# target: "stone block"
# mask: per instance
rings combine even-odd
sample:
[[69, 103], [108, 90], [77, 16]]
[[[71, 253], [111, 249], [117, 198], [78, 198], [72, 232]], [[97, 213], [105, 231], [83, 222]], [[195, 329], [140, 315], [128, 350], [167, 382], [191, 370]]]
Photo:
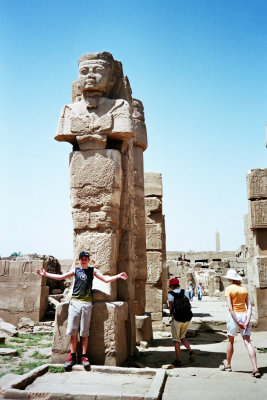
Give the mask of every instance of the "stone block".
[[146, 249], [149, 250], [162, 250], [163, 239], [162, 236], [162, 228], [161, 224], [147, 224], [146, 227]]
[[[255, 257], [255, 261], [256, 265], [254, 270], [254, 274], [257, 276], [254, 276], [254, 283], [256, 286], [257, 287], [263, 288], [267, 288], [267, 257]], [[256, 271], [256, 275], [255, 273]]]
[[256, 199], [267, 198], [267, 169], [253, 169], [247, 172], [247, 190], [248, 198], [249, 200]]
[[133, 154], [134, 160], [133, 158], [134, 176], [134, 183], [135, 187], [137, 187], [141, 188], [143, 195], [143, 199], [144, 197], [144, 175], [143, 156], [143, 149], [135, 145], [133, 148]]
[[254, 229], [267, 229], [267, 200], [257, 200], [253, 201], [250, 201], [250, 205], [251, 223], [251, 228]]
[[154, 197], [146, 197], [145, 200], [145, 206], [146, 214], [148, 214], [158, 212], [162, 212], [162, 201], [160, 198]]
[[258, 256], [267, 256], [267, 229], [257, 229], [253, 231], [253, 235], [254, 241], [253, 240], [254, 248], [254, 253]]
[[152, 326], [151, 317], [147, 315], [142, 315], [144, 316], [137, 316], [135, 317], [136, 323], [136, 343], [138, 343], [138, 344], [142, 341], [150, 342], [153, 338]]
[[136, 315], [141, 316], [142, 316], [145, 314], [146, 294], [146, 279], [136, 279], [135, 282], [135, 289], [136, 309]]
[[[88, 348], [88, 357], [92, 364], [103, 365], [119, 365], [123, 363], [127, 357], [127, 339], [126, 324], [128, 316], [128, 305], [124, 302], [102, 302], [94, 304], [93, 308], [92, 315]], [[62, 303], [57, 307], [56, 312], [54, 335], [53, 341], [51, 363], [64, 363], [69, 355], [69, 336], [66, 335], [67, 321], [69, 303]]]
[[16, 325], [21, 317], [27, 317], [35, 321], [40, 321], [43, 317], [46, 309], [48, 298], [48, 287], [45, 286], [46, 279], [37, 275], [36, 270], [44, 267], [46, 270], [46, 264], [43, 260], [23, 261], [18, 261], [0, 260], [0, 290], [1, 294], [0, 299], [0, 315], [5, 321]]
[[81, 251], [86, 250], [90, 252], [91, 258], [95, 264], [103, 274], [113, 275], [117, 273], [117, 264], [118, 250], [119, 234], [115, 233], [92, 231], [84, 231], [80, 232], [74, 232], [74, 258], [78, 260], [78, 256]]
[[161, 318], [162, 316], [162, 289], [157, 288], [157, 287], [152, 284], [147, 283], [146, 288], [146, 312], [151, 313], [161, 313]]
[[145, 197], [149, 196], [153, 196], [162, 197], [162, 175], [161, 173], [153, 172], [145, 172], [144, 175], [145, 195]]
[[257, 288], [255, 289], [256, 295], [257, 314], [258, 320], [258, 330], [267, 330], [267, 288]]
[[158, 251], [147, 251], [147, 283], [155, 283], [161, 281], [162, 275], [162, 253]]

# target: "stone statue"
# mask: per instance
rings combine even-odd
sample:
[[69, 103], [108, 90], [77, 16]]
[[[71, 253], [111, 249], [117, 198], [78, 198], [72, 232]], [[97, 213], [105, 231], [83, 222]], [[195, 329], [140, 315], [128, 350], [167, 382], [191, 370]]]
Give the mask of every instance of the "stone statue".
[[79, 70], [78, 81], [74, 88], [74, 103], [66, 105], [62, 109], [56, 134], [55, 139], [59, 141], [66, 141], [72, 143], [75, 150], [80, 150], [99, 149], [106, 148], [107, 144], [107, 138], [117, 140], [123, 140], [130, 139], [135, 137], [132, 124], [132, 109], [128, 102], [124, 97], [130, 97], [125, 94], [125, 80], [123, 76], [122, 67], [120, 62], [114, 60], [112, 55], [106, 51], [101, 53], [88, 53], [81, 56], [79, 60]]

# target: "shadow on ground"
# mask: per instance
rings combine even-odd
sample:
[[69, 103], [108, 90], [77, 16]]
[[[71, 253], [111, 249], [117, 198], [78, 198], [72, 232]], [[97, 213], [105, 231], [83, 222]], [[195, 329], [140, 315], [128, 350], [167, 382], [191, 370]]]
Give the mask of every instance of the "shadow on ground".
[[[174, 349], [172, 350], [165, 350], [167, 351], [151, 350], [139, 352], [136, 356], [135, 360], [132, 360], [134, 365], [139, 367], [160, 368], [165, 364], [171, 364], [176, 358]], [[184, 368], [189, 367], [214, 368], [218, 368], [222, 361], [225, 357], [225, 352], [213, 352], [203, 351], [195, 349], [196, 358], [194, 363], [189, 363], [189, 358], [188, 351], [182, 348], [181, 353], [181, 358], [182, 364]]]
[[[191, 336], [190, 331], [188, 336], [187, 334], [187, 338], [191, 344], [207, 344], [218, 343], [222, 342], [227, 339], [227, 335], [223, 333], [219, 332], [201, 332], [201, 331], [195, 335]], [[173, 346], [173, 342], [171, 338], [169, 337], [167, 338], [162, 338], [154, 339], [150, 346], [150, 348], [159, 347], [169, 347]]]

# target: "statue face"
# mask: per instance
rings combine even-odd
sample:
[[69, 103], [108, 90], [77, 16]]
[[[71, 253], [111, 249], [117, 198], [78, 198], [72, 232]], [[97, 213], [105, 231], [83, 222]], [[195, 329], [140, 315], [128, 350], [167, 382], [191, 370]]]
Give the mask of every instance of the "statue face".
[[104, 93], [106, 92], [110, 74], [110, 66], [107, 62], [103, 62], [100, 60], [89, 60], [87, 61], [83, 61], [79, 66], [79, 76], [78, 78], [79, 86], [82, 92], [86, 92], [95, 91], [99, 92]]

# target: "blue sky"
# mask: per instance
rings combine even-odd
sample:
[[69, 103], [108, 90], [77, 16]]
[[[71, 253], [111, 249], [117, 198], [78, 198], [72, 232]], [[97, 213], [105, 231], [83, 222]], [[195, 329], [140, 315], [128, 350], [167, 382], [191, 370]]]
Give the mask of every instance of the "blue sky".
[[69, 192], [68, 161], [71, 146], [67, 143], [55, 142], [54, 136], [60, 111], [63, 105], [71, 102], [71, 82], [77, 79], [77, 61], [80, 55], [86, 52], [110, 51], [114, 57], [123, 63], [124, 73], [129, 77], [134, 97], [139, 98], [144, 104], [149, 146], [144, 154], [145, 170], [161, 172], [163, 177], [163, 205], [166, 218], [167, 250], [215, 250], [215, 231], [219, 229], [222, 250], [234, 250], [244, 241], [243, 217], [248, 208], [246, 193], [246, 172], [251, 168], [266, 168], [265, 123], [267, 119], [267, 1], [209, 0], [142, 0], [62, 1], [0, 0], [0, 102], [1, 134], [0, 181], [1, 186], [0, 209], [0, 256], [7, 256], [14, 251], [50, 254], [60, 258], [72, 257], [72, 225]]

